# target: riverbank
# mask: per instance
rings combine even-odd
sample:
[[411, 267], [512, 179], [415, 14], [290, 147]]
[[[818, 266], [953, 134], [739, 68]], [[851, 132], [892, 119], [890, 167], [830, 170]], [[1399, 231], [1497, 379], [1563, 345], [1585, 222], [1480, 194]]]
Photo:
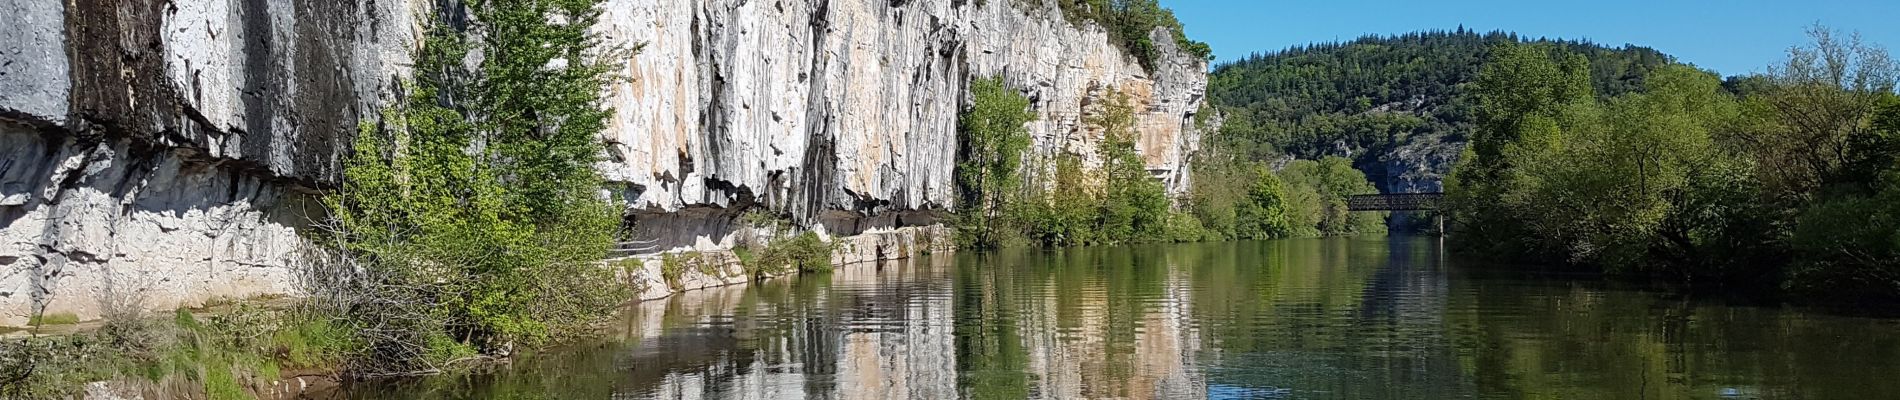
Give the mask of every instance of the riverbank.
[[[708, 245], [653, 254], [639, 255], [608, 260], [608, 264], [622, 268], [623, 278], [635, 288], [634, 301], [647, 301], [663, 299], [682, 292], [746, 284], [754, 280], [746, 266], [746, 257], [732, 247]], [[853, 236], [836, 237], [828, 242], [832, 249], [829, 263], [836, 268], [875, 262], [910, 258], [933, 253], [949, 253], [956, 250], [953, 229], [940, 225], [872, 230]], [[796, 270], [764, 275], [769, 278], [798, 274]]]
[[1884, 378], [1900, 370], [1892, 330], [1900, 321], [1828, 314], [1797, 307], [1738, 304], [1718, 299], [1688, 299], [1668, 291], [1572, 275], [1494, 273], [1447, 253], [1434, 238], [1366, 237], [1004, 250], [927, 257], [736, 287], [693, 291], [629, 308], [613, 321], [603, 339], [539, 351], [478, 380], [448, 376], [352, 385], [351, 398], [415, 400], [485, 398], [505, 394], [521, 398], [579, 399], [778, 398], [1310, 398], [1521, 398], [1555, 394], [1594, 398], [1784, 398], [1798, 394], [1823, 398], [1879, 398], [1900, 383]]
[[[155, 398], [268, 399], [296, 398], [306, 392], [338, 386], [345, 378], [346, 361], [328, 351], [348, 340], [346, 332], [337, 332], [318, 315], [300, 310], [292, 298], [259, 298], [175, 311], [167, 315], [150, 313], [134, 318], [112, 318], [36, 327], [7, 332], [0, 340], [0, 395], [31, 398], [72, 397], [91, 399]], [[760, 279], [780, 278], [798, 274], [796, 269], [758, 276], [748, 273], [745, 257], [730, 248], [707, 246], [607, 260], [602, 265], [621, 268], [619, 276], [633, 288], [633, 303], [665, 299], [687, 292], [748, 284]], [[947, 254], [955, 249], [949, 229], [940, 225], [877, 230], [829, 240], [831, 267], [841, 271], [882, 261], [906, 259], [928, 254]], [[477, 356], [461, 367], [509, 360]], [[447, 373], [460, 372], [445, 365]]]

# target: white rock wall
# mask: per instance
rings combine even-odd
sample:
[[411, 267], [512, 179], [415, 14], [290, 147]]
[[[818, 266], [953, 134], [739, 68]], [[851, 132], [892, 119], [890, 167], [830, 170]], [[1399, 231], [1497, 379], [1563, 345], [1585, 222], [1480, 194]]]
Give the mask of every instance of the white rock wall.
[[953, 207], [956, 117], [971, 78], [999, 76], [1031, 97], [1040, 118], [1030, 126], [1038, 154], [1046, 157], [1065, 150], [1090, 156], [1102, 133], [1083, 129], [1084, 114], [1112, 87], [1131, 95], [1139, 114], [1140, 148], [1150, 167], [1178, 193], [1186, 189], [1185, 164], [1198, 139], [1191, 117], [1200, 107], [1206, 82], [1205, 62], [1175, 51], [1172, 38], [1157, 34], [1165, 55], [1152, 75], [1115, 46], [1099, 27], [1074, 28], [1053, 8], [1024, 10], [1007, 2], [851, 0], [783, 1], [699, 0], [609, 0], [602, 29], [616, 43], [645, 45], [621, 70], [630, 78], [608, 90], [615, 112], [610, 141], [612, 159], [600, 168], [613, 180], [631, 184], [627, 196], [635, 210], [661, 214], [694, 207], [726, 207], [757, 202], [809, 221]]
[[[309, 199], [335, 182], [358, 122], [375, 115], [403, 80], [425, 16], [437, 2], [297, 0], [0, 0], [0, 36], [10, 40], [0, 51], [0, 298], [0, 325], [20, 326], [36, 310], [95, 318], [110, 298], [137, 297], [149, 309], [194, 305], [210, 299], [293, 292], [302, 229], [318, 211]], [[1174, 51], [1171, 38], [1156, 38], [1166, 55], [1152, 75], [1112, 45], [1100, 28], [1069, 26], [1055, 9], [1025, 10], [994, 0], [983, 6], [964, 0], [607, 0], [600, 32], [614, 45], [644, 44], [644, 51], [619, 62], [625, 79], [605, 89], [614, 112], [603, 174], [624, 186], [632, 215], [667, 249], [730, 247], [738, 210], [759, 204], [794, 216], [798, 223], [846, 243], [840, 262], [905, 257], [942, 212], [953, 208], [956, 117], [969, 79], [997, 75], [1032, 98], [1040, 118], [1031, 126], [1038, 158], [1065, 151], [1089, 155], [1101, 134], [1081, 128], [1085, 113], [1111, 87], [1131, 94], [1140, 113], [1141, 150], [1153, 170], [1178, 192], [1186, 187], [1184, 163], [1199, 137], [1190, 122], [1204, 95], [1205, 63]]]
[[347, 143], [362, 115], [373, 115], [397, 77], [405, 75], [409, 50], [415, 42], [415, 10], [403, 1], [343, 2], [324, 0], [0, 0], [0, 34], [14, 42], [0, 51], [0, 325], [20, 326], [35, 312], [72, 313], [91, 320], [117, 302], [158, 309], [195, 305], [214, 298], [292, 293], [302, 240], [297, 230], [321, 212], [309, 204], [310, 194], [334, 184]]

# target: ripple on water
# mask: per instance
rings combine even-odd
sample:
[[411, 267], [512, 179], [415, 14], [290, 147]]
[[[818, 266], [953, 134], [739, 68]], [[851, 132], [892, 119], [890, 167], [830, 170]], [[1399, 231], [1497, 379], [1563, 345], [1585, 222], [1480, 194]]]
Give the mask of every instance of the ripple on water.
[[707, 302], [643, 308], [637, 316], [657, 333], [616, 343], [524, 359], [493, 379], [449, 379], [351, 396], [358, 398], [465, 398], [505, 392], [553, 398], [1184, 398], [1580, 398], [1884, 398], [1900, 389], [1900, 323], [1893, 319], [1837, 316], [1781, 307], [1757, 307], [1691, 300], [1599, 282], [1465, 267], [1447, 259], [1435, 240], [1371, 238], [1271, 241], [964, 254], [923, 259], [911, 264], [708, 291]]

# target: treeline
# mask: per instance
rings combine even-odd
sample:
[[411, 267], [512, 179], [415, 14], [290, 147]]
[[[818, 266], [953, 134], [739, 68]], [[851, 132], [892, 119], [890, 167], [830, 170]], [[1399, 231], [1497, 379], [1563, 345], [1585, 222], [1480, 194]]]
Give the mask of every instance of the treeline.
[[[1216, 151], [1195, 162], [1191, 195], [1178, 204], [1149, 172], [1135, 145], [1139, 139], [1134, 110], [1126, 96], [1113, 91], [1086, 123], [1104, 134], [1095, 149], [1070, 149], [1047, 160], [1025, 153], [1031, 142], [1024, 125], [1036, 118], [1026, 97], [995, 77], [971, 82], [972, 104], [960, 116], [957, 176], [962, 211], [954, 218], [961, 247], [986, 248], [1038, 245], [1054, 246], [1274, 238], [1384, 232], [1384, 213], [1347, 213], [1345, 198], [1350, 195], [1378, 193], [1369, 181], [1344, 158], [1292, 161], [1276, 172], [1265, 163], [1249, 162]], [[1089, 169], [1076, 151], [1093, 151], [1103, 164]]]
[[1460, 28], [1452, 31], [1427, 31], [1394, 36], [1367, 36], [1349, 42], [1316, 44], [1257, 54], [1216, 67], [1210, 76], [1209, 97], [1226, 117], [1221, 141], [1247, 159], [1264, 160], [1284, 154], [1312, 160], [1331, 155], [1353, 156], [1356, 165], [1376, 175], [1385, 175], [1379, 158], [1392, 152], [1394, 148], [1430, 138], [1443, 143], [1465, 142], [1475, 127], [1475, 102], [1468, 91], [1494, 46], [1507, 43], [1544, 43], [1585, 57], [1589, 81], [1598, 95], [1609, 97], [1637, 90], [1648, 73], [1674, 61], [1668, 56], [1648, 48], [1629, 46], [1613, 48], [1587, 42], [1522, 37], [1504, 32], [1481, 33]]
[[1475, 134], [1447, 186], [1459, 251], [1502, 259], [1584, 266], [1611, 272], [1658, 276], [1700, 285], [1728, 285], [1835, 300], [1900, 299], [1900, 113], [1900, 100], [1894, 93], [1897, 68], [1885, 51], [1816, 27], [1813, 45], [1791, 49], [1789, 59], [1762, 75], [1723, 79], [1688, 66], [1673, 63], [1651, 72], [1635, 91], [1605, 97], [1591, 80], [1591, 62], [1582, 54], [1551, 44], [1502, 44], [1495, 47], [1472, 88], [1477, 106]]
[[1157, 0], [1013, 0], [1016, 4], [1027, 7], [1046, 7], [1046, 2], [1054, 2], [1070, 24], [1080, 26], [1092, 23], [1104, 28], [1115, 45], [1137, 57], [1143, 67], [1153, 71], [1160, 56], [1159, 51], [1149, 34], [1158, 28], [1165, 29], [1173, 38], [1178, 48], [1203, 60], [1213, 60], [1212, 48], [1205, 43], [1192, 40], [1186, 36], [1183, 26], [1170, 10], [1159, 5]]

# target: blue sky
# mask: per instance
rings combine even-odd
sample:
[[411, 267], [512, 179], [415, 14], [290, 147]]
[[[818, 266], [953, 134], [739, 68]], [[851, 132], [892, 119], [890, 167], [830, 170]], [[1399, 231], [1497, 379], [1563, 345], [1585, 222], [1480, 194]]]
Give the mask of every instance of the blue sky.
[[1308, 0], [1161, 0], [1162, 5], [1173, 9], [1191, 37], [1211, 44], [1220, 61], [1233, 60], [1257, 51], [1269, 51], [1305, 43], [1350, 40], [1365, 34], [1391, 34], [1431, 29], [1453, 29], [1460, 25], [1478, 31], [1505, 30], [1525, 35], [1591, 40], [1611, 46], [1634, 44], [1655, 48], [1690, 63], [1728, 75], [1765, 71], [1767, 66], [1783, 58], [1788, 47], [1806, 42], [1805, 27], [1817, 22], [1842, 31], [1859, 31], [1865, 40], [1893, 50], [1900, 46], [1900, 0], [1768, 0], [1692, 1], [1685, 0], [1511, 1], [1481, 0], [1422, 1]]

